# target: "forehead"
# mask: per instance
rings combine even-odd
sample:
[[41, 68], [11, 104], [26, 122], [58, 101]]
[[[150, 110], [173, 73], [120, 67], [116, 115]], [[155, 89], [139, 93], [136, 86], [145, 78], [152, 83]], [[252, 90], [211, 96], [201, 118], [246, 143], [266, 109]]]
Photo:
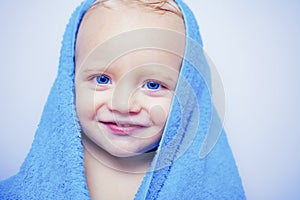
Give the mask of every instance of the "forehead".
[[76, 46], [76, 65], [80, 65], [93, 51], [95, 49], [102, 45], [103, 54], [109, 54], [108, 52], [114, 51], [116, 54], [120, 48], [121, 49], [130, 51], [134, 48], [149, 48], [149, 45], [158, 48], [173, 52], [182, 56], [185, 48], [185, 30], [184, 23], [182, 18], [173, 13], [158, 14], [149, 10], [147, 11], [133, 7], [121, 6], [112, 9], [102, 6], [95, 7], [86, 14], [83, 19], [78, 32]]

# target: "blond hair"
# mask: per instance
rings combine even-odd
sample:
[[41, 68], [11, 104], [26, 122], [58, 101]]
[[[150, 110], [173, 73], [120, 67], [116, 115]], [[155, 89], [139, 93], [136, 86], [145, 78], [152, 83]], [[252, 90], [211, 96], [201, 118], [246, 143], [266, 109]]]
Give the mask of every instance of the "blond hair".
[[[173, 13], [182, 18], [182, 15], [180, 10], [174, 0], [118, 0], [121, 2], [127, 4], [132, 4], [136, 3], [136, 5], [139, 5], [144, 6], [144, 7], [153, 9], [155, 12], [165, 14], [163, 13], [169, 12]], [[109, 8], [110, 6], [107, 5], [107, 3], [113, 0], [96, 0], [94, 4], [91, 6], [89, 10], [93, 9], [94, 8], [101, 4], [102, 5]]]

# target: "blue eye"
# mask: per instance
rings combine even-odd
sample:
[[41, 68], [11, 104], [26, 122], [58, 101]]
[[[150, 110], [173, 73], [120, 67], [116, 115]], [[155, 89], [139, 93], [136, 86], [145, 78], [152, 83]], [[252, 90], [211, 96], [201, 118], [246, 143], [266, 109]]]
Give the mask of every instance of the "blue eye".
[[106, 84], [110, 83], [110, 81], [109, 77], [108, 77], [104, 75], [99, 75], [101, 76], [97, 76], [96, 79], [97, 83], [100, 84]]
[[154, 81], [148, 81], [145, 85], [148, 89], [152, 90], [156, 90], [160, 88], [161, 88], [161, 84], [158, 83]]

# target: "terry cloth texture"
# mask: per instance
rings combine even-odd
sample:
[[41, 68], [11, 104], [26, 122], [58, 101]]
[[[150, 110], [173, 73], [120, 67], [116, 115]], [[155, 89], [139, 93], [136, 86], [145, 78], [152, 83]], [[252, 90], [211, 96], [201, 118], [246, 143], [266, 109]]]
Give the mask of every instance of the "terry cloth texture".
[[[213, 106], [211, 96], [210, 70], [205, 58], [199, 29], [191, 10], [180, 0], [176, 1], [183, 14], [186, 28], [186, 50], [175, 95], [168, 120], [156, 154], [148, 171], [136, 195], [136, 200], [173, 199], [231, 199], [246, 199], [239, 174], [223, 128]], [[84, 174], [83, 155], [83, 149], [80, 136], [81, 129], [75, 112], [74, 85], [74, 54], [77, 31], [81, 20], [87, 9], [93, 4], [94, 0], [86, 0], [75, 10], [68, 24], [63, 38], [58, 73], [48, 98], [30, 151], [17, 174], [0, 183], [0, 199], [66, 199], [79, 200], [90, 199]]]

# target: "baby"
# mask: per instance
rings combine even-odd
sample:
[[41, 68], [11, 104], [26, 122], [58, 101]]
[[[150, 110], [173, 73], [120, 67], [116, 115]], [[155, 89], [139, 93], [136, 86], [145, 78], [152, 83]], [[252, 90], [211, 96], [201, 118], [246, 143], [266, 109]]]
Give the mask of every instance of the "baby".
[[0, 199], [73, 199], [77, 200], [102, 199], [172, 200], [177, 199], [245, 199], [243, 187], [225, 132], [220, 124], [212, 102], [210, 83], [210, 68], [204, 55], [202, 42], [197, 23], [190, 9], [180, 0], [98, 0], [84, 0], [82, 4], [75, 10], [66, 28], [62, 44], [58, 73], [46, 103], [31, 149], [17, 174], [0, 183]]
[[[185, 28], [183, 19], [174, 1], [161, 1], [154, 4], [141, 1], [109, 0], [96, 2], [86, 13], [82, 21], [77, 35], [76, 50], [75, 88], [76, 98], [76, 109], [82, 129], [82, 140], [84, 148], [85, 164], [85, 170], [88, 188], [93, 199], [133, 199], [152, 160], [157, 146], [162, 135], [169, 112], [182, 61], [185, 39]], [[142, 47], [136, 48], [134, 43], [138, 43], [137, 33], [148, 39], [154, 38], [158, 40], [160, 49], [156, 48]], [[170, 51], [166, 43], [171, 40], [177, 39], [176, 44]], [[182, 34], [181, 41], [174, 37]], [[120, 48], [127, 50], [120, 54]], [[160, 34], [164, 31], [169, 34]]]

